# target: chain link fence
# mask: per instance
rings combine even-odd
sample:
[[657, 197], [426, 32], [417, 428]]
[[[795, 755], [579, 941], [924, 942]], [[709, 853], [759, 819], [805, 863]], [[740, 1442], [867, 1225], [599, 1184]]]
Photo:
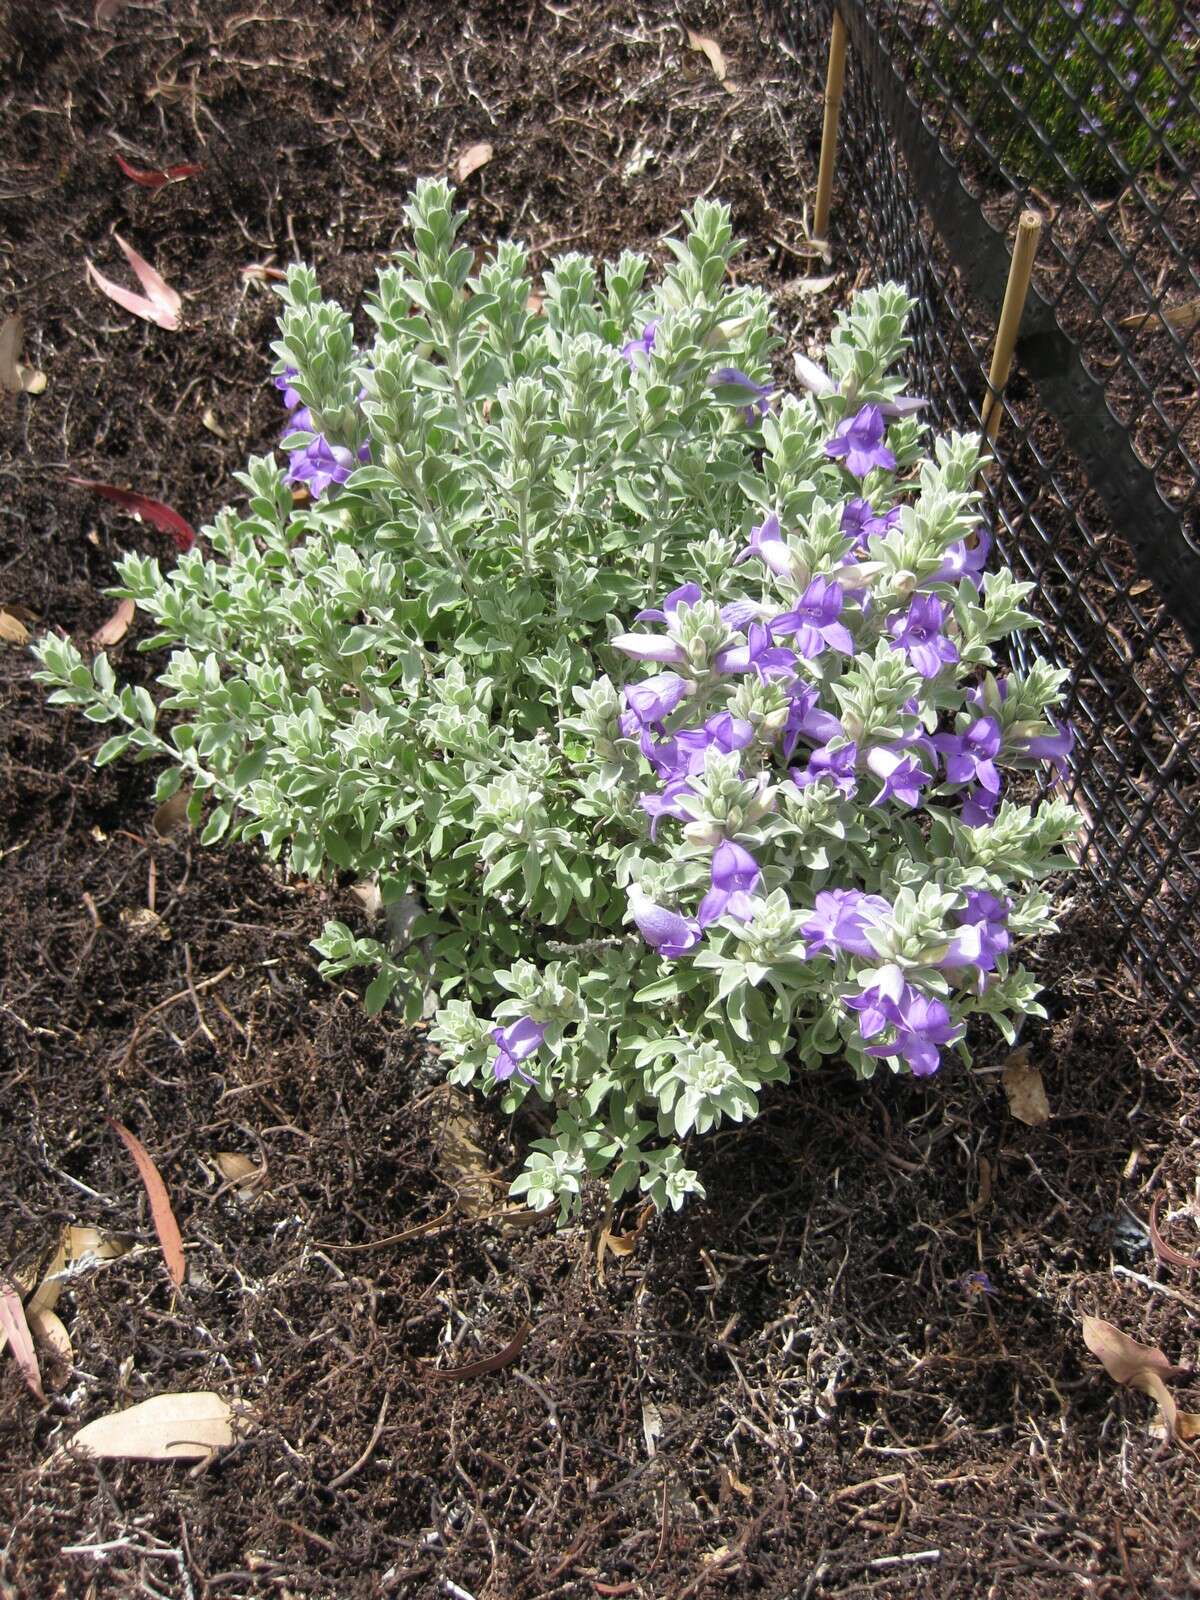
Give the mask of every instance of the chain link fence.
[[[872, 279], [896, 277], [916, 296], [912, 386], [931, 397], [937, 425], [979, 429], [988, 360], [1018, 214], [1033, 206], [1047, 222], [1004, 404], [997, 463], [985, 483], [987, 510], [1003, 558], [1037, 586], [1032, 602], [1047, 626], [1039, 645], [1069, 671], [1069, 714], [1078, 733], [1068, 790], [1087, 822], [1085, 862], [1133, 968], [1191, 1024], [1200, 1021], [1200, 186], [1200, 99], [1196, 24], [1183, 5], [1139, 0], [836, 0], [849, 41], [831, 235], [841, 260], [858, 258]], [[806, 75], [823, 90], [834, 8], [830, 0], [769, 0], [768, 19]]]

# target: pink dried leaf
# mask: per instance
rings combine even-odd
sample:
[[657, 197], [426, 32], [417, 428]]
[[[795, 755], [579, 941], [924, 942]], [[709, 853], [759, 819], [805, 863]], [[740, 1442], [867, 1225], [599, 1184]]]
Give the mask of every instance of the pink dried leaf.
[[113, 237], [125, 256], [150, 301], [157, 306], [167, 315], [177, 320], [182, 307], [181, 297], [142, 256], [115, 233]]
[[0, 1284], [0, 1329], [4, 1334], [28, 1386], [37, 1399], [44, 1404], [45, 1398], [41, 1383], [40, 1368], [20, 1293], [9, 1284]]
[[155, 324], [169, 331], [178, 331], [178, 322], [176, 318], [164, 312], [162, 308], [146, 298], [108, 279], [95, 268], [91, 261], [87, 260], [85, 264], [90, 276], [105, 295], [121, 307], [137, 317]]

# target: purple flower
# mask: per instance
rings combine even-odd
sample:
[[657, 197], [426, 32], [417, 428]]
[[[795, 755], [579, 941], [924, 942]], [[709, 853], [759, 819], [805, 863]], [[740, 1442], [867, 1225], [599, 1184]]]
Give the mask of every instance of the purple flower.
[[629, 892], [629, 905], [635, 922], [644, 939], [664, 958], [674, 960], [691, 950], [701, 939], [701, 927], [697, 920], [660, 906], [649, 898], [635, 885]]
[[[319, 498], [330, 486], [344, 483], [354, 468], [355, 458], [350, 449], [331, 444], [319, 433], [309, 445], [291, 455], [285, 479], [288, 484], [306, 484], [313, 499]], [[360, 461], [369, 459], [369, 448], [364, 444], [357, 455]]]
[[757, 621], [750, 624], [747, 645], [728, 647], [717, 654], [713, 664], [717, 671], [725, 673], [753, 671], [762, 683], [776, 680], [791, 682], [796, 676], [796, 656], [793, 651], [774, 644], [770, 627]]
[[711, 871], [711, 887], [699, 906], [696, 920], [702, 929], [722, 916], [729, 915], [744, 921], [750, 920], [754, 913], [754, 903], [751, 897], [761, 878], [760, 868], [749, 852], [732, 841], [723, 839], [714, 852]]
[[843, 420], [837, 427], [833, 437], [825, 444], [826, 454], [835, 459], [844, 457], [847, 469], [854, 477], [863, 478], [874, 468], [896, 469], [895, 455], [884, 444], [884, 420], [879, 405], [866, 405], [860, 409], [854, 417]]
[[859, 1035], [864, 1039], [875, 1037], [889, 1025], [896, 1025], [900, 1019], [899, 1006], [904, 996], [906, 986], [902, 969], [890, 964], [876, 971], [873, 981], [856, 997], [847, 997], [844, 1002], [846, 1008], [859, 1012]]
[[806, 769], [791, 769], [791, 776], [798, 787], [804, 788], [823, 780], [831, 780], [841, 794], [848, 797], [855, 793], [856, 783], [857, 744], [852, 742], [832, 751], [828, 745], [813, 750]]
[[995, 1297], [998, 1293], [987, 1272], [982, 1270], [964, 1274], [958, 1281], [958, 1288], [965, 1296], [986, 1295]]
[[1052, 715], [1046, 717], [1054, 731], [1052, 735], [1037, 735], [1020, 740], [1014, 752], [1019, 758], [1049, 761], [1060, 777], [1065, 777], [1069, 769], [1067, 759], [1074, 745], [1075, 735], [1073, 726], [1068, 722], [1058, 722]]
[[667, 672], [626, 686], [623, 695], [627, 710], [617, 719], [622, 736], [633, 738], [643, 728], [661, 729], [662, 722], [678, 705], [684, 696], [686, 688], [685, 681], [676, 674]]
[[942, 566], [925, 582], [930, 583], [956, 583], [964, 577], [976, 577], [983, 569], [990, 551], [991, 537], [984, 528], [977, 531], [976, 543], [972, 547], [965, 539], [952, 543], [945, 551]]
[[920, 804], [922, 788], [930, 781], [931, 774], [911, 755], [904, 752], [897, 746], [877, 746], [867, 752], [866, 766], [882, 782], [882, 788], [872, 804], [879, 806], [894, 797], [907, 807]]
[[490, 1029], [492, 1039], [496, 1042], [499, 1049], [493, 1065], [493, 1076], [500, 1081], [507, 1080], [515, 1073], [530, 1083], [534, 1080], [521, 1068], [520, 1063], [536, 1053], [544, 1039], [546, 1028], [526, 1016], [505, 1028]]
[[902, 650], [922, 677], [928, 679], [936, 677], [944, 664], [951, 664], [959, 659], [958, 648], [941, 631], [945, 618], [945, 610], [940, 600], [931, 595], [916, 595], [912, 600], [906, 616], [893, 618], [889, 627], [893, 638], [892, 648]]
[[713, 372], [708, 379], [709, 386], [731, 389], [736, 392], [731, 396], [733, 403], [742, 405], [744, 418], [748, 424], [753, 423], [756, 416], [765, 416], [770, 408], [770, 398], [775, 386], [770, 382], [759, 384], [739, 369], [732, 367], [720, 367]]
[[933, 746], [944, 756], [948, 781], [955, 784], [976, 783], [990, 795], [999, 795], [1001, 780], [994, 759], [1000, 750], [1001, 738], [998, 722], [989, 717], [980, 717], [962, 734], [937, 734], [932, 739]]
[[683, 797], [695, 794], [685, 775], [667, 781], [661, 793], [649, 793], [639, 796], [639, 805], [651, 817], [650, 838], [656, 840], [659, 821], [665, 816], [686, 822], [691, 820], [691, 813], [683, 804]]
[[788, 576], [791, 572], [791, 558], [783, 541], [778, 517], [771, 512], [761, 525], [753, 526], [750, 531], [750, 542], [734, 559], [733, 565], [739, 564], [756, 555], [768, 569], [779, 576]]
[[627, 361], [631, 369], [635, 369], [639, 359], [648, 359], [653, 350], [660, 319], [653, 319], [644, 325], [641, 336], [630, 340], [622, 347], [621, 353]]
[[733, 716], [728, 712], [719, 712], [709, 718], [701, 729], [682, 729], [659, 743], [652, 741], [648, 732], [643, 733], [641, 744], [643, 753], [659, 775], [669, 780], [698, 774], [704, 770], [708, 750], [713, 747], [725, 754], [745, 748], [754, 740], [754, 729], [750, 722]]
[[819, 692], [811, 685], [804, 684], [793, 687], [791, 703], [783, 732], [783, 760], [790, 761], [799, 739], [803, 737], [814, 745], [823, 745], [843, 735], [842, 725], [833, 715], [819, 708]]
[[903, 996], [895, 1008], [895, 1018], [889, 1018], [896, 1030], [896, 1037], [892, 1043], [869, 1046], [866, 1053], [881, 1058], [899, 1055], [906, 1061], [914, 1076], [927, 1076], [937, 1071], [940, 1064], [940, 1046], [952, 1042], [962, 1035], [961, 1025], [952, 1025], [947, 1007], [942, 1001], [928, 996], [911, 986], [906, 986]]
[[[803, 387], [819, 397], [830, 397], [841, 393], [841, 386], [833, 380], [823, 368], [797, 351], [792, 357], [797, 378]], [[889, 401], [878, 401], [877, 405], [884, 416], [892, 419], [906, 417], [928, 405], [927, 398], [900, 395]]]
[[999, 799], [998, 793], [992, 794], [981, 788], [973, 788], [965, 790], [962, 798], [961, 819], [963, 825], [971, 827], [988, 826], [994, 818]]
[[284, 371], [273, 378], [274, 385], [281, 391], [284, 404], [289, 411], [293, 411], [302, 405], [301, 397], [294, 387], [292, 382], [298, 375], [298, 369], [291, 366], [285, 366]]
[[1010, 947], [1011, 940], [1007, 925], [1007, 917], [1011, 904], [1007, 899], [1001, 900], [986, 891], [967, 891], [967, 906], [956, 913], [961, 926], [940, 966], [947, 967], [974, 965], [984, 972], [995, 969], [997, 956], [1006, 953]]
[[804, 593], [790, 610], [773, 618], [771, 625], [776, 633], [794, 635], [798, 653], [807, 660], [815, 657], [828, 645], [844, 654], [853, 655], [855, 646], [850, 633], [838, 619], [845, 603], [841, 584], [818, 576], [810, 582]]
[[849, 500], [843, 510], [840, 525], [842, 531], [854, 545], [865, 549], [869, 541], [877, 537], [886, 537], [899, 523], [902, 509], [898, 504], [883, 514], [877, 513], [868, 500], [860, 498]]
[[877, 952], [866, 936], [867, 927], [879, 928], [890, 915], [892, 908], [883, 897], [852, 890], [835, 889], [818, 893], [815, 898], [813, 915], [800, 927], [806, 942], [806, 954], [810, 957], [822, 953], [834, 955], [841, 951], [869, 958], [876, 958]]
[[661, 608], [649, 608], [636, 613], [635, 621], [664, 621], [667, 631], [667, 637], [636, 633], [620, 634], [611, 641], [612, 646], [635, 659], [673, 665], [687, 665], [688, 656], [679, 638], [681, 620], [677, 613], [682, 609], [690, 609], [702, 598], [702, 592], [698, 584], [690, 583], [681, 586], [667, 595]]
[[635, 621], [652, 621], [665, 622], [680, 606], [693, 607], [702, 597], [702, 591], [699, 585], [694, 583], [687, 583], [670, 592], [664, 599], [661, 608], [644, 609], [635, 614]]

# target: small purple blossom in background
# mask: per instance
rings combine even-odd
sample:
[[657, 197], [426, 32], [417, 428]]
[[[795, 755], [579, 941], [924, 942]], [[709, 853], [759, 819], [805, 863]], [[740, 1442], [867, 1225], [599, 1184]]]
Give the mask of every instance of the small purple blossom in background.
[[849, 501], [843, 509], [840, 526], [843, 533], [847, 535], [853, 547], [866, 553], [871, 540], [880, 537], [886, 537], [899, 523], [902, 509], [898, 504], [883, 514], [877, 513], [868, 500], [857, 498]]
[[930, 679], [937, 676], [944, 665], [956, 663], [960, 657], [957, 646], [942, 633], [946, 609], [940, 600], [931, 595], [917, 595], [912, 599], [908, 613], [892, 620], [888, 628], [893, 637], [892, 649], [902, 650], [923, 678]]
[[962, 734], [937, 734], [932, 739], [933, 746], [943, 755], [948, 781], [955, 784], [976, 783], [988, 794], [999, 795], [1002, 780], [994, 762], [1001, 745], [1000, 725], [991, 717], [980, 717]]
[[973, 788], [964, 791], [960, 815], [962, 823], [969, 827], [988, 826], [994, 819], [999, 799], [999, 793], [992, 794], [981, 788]]
[[813, 685], [801, 684], [793, 688], [790, 708], [783, 732], [782, 754], [785, 762], [790, 761], [800, 738], [804, 738], [814, 745], [824, 745], [843, 735], [843, 728], [837, 718], [819, 707], [819, 693]]
[[526, 1016], [505, 1028], [490, 1029], [491, 1036], [498, 1046], [498, 1052], [493, 1065], [493, 1075], [499, 1081], [504, 1081], [516, 1074], [529, 1082], [533, 1081], [520, 1064], [538, 1051], [544, 1039], [546, 1028]]
[[653, 350], [660, 319], [653, 319], [644, 325], [641, 336], [630, 340], [623, 346], [621, 352], [632, 370], [636, 368], [639, 360], [649, 358]]
[[800, 789], [822, 781], [831, 781], [843, 796], [851, 797], [856, 791], [857, 744], [852, 742], [832, 751], [827, 745], [814, 750], [805, 769], [791, 769], [791, 777]]
[[273, 380], [274, 385], [281, 391], [284, 404], [290, 413], [302, 405], [302, 398], [293, 386], [293, 381], [298, 375], [298, 369], [291, 366], [286, 366], [283, 372], [275, 376]]
[[665, 623], [667, 631], [666, 637], [635, 633], [620, 634], [611, 641], [612, 646], [637, 660], [658, 662], [667, 665], [687, 665], [687, 655], [678, 638], [680, 622], [678, 611], [692, 608], [703, 596], [699, 584], [687, 583], [670, 592], [665, 598], [661, 607], [644, 609], [635, 614], [635, 621], [656, 621]]
[[652, 841], [656, 841], [658, 825], [663, 817], [671, 817], [685, 822], [691, 820], [691, 813], [683, 804], [684, 797], [695, 793], [686, 776], [668, 780], [660, 793], [649, 793], [639, 796], [639, 805], [650, 817], [650, 836]]
[[866, 405], [859, 410], [854, 417], [843, 420], [825, 446], [826, 454], [835, 459], [844, 458], [847, 470], [855, 477], [864, 478], [872, 469], [881, 468], [891, 471], [897, 466], [895, 456], [884, 444], [884, 418], [878, 405]]
[[624, 691], [624, 698], [627, 709], [617, 720], [623, 737], [633, 738], [644, 728], [660, 730], [666, 717], [677, 708], [686, 691], [685, 681], [676, 674], [667, 672], [627, 686]]
[[714, 852], [711, 871], [711, 887], [699, 906], [696, 919], [700, 927], [704, 928], [722, 916], [729, 915], [748, 922], [753, 917], [755, 908], [751, 897], [762, 876], [753, 855], [732, 841], [723, 839]]
[[872, 804], [881, 805], [893, 798], [910, 807], [920, 804], [922, 788], [930, 782], [931, 775], [913, 756], [897, 746], [877, 746], [868, 751], [866, 759], [868, 770], [882, 782], [882, 788]]
[[794, 635], [797, 652], [806, 659], [814, 658], [828, 645], [843, 654], [854, 655], [854, 640], [846, 627], [838, 620], [844, 605], [844, 592], [840, 583], [821, 577], [812, 580], [792, 609], [773, 618], [771, 625], [776, 634]]
[[[317, 499], [330, 487], [344, 483], [354, 469], [355, 457], [349, 449], [331, 444], [319, 433], [308, 446], [291, 454], [285, 478], [286, 482], [293, 485], [303, 484], [307, 487], [312, 498]], [[358, 452], [358, 461], [369, 461], [369, 447], [364, 444]]]
[[991, 545], [991, 536], [983, 529], [978, 529], [974, 546], [964, 539], [951, 544], [944, 553], [943, 565], [925, 582], [932, 583], [956, 583], [965, 577], [975, 578], [983, 571]]
[[801, 926], [800, 930], [806, 941], [806, 953], [809, 957], [823, 953], [834, 955], [840, 951], [872, 959], [878, 953], [865, 935], [868, 927], [881, 927], [891, 915], [892, 908], [885, 898], [855, 890], [835, 890], [819, 892], [815, 897], [813, 914]]
[[758, 384], [740, 369], [732, 367], [722, 367], [715, 370], [707, 380], [711, 387], [725, 387], [740, 390], [744, 399], [735, 398], [734, 403], [742, 405], [743, 415], [748, 424], [754, 423], [756, 416], [765, 416], [770, 408], [770, 398], [774, 391], [774, 385], [769, 382]]
[[865, 1040], [875, 1037], [890, 1025], [897, 1025], [899, 1018], [899, 1005], [903, 998], [906, 986], [903, 971], [892, 963], [874, 973], [874, 980], [856, 997], [847, 997], [844, 1002], [846, 1008], [859, 1013], [859, 1036]]
[[749, 544], [734, 558], [733, 565], [738, 565], [755, 556], [772, 572], [779, 576], [789, 576], [791, 572], [791, 560], [783, 541], [778, 517], [771, 512], [762, 524], [751, 527]]
[[1006, 899], [1002, 900], [986, 891], [967, 891], [967, 905], [956, 914], [964, 930], [971, 929], [974, 936], [968, 944], [959, 942], [963, 935], [957, 937], [942, 965], [948, 966], [955, 965], [952, 956], [956, 949], [975, 947], [977, 953], [969, 959], [983, 971], [992, 971], [996, 964], [996, 957], [1007, 952], [1012, 942], [1006, 920], [1012, 904]]
[[965, 1274], [958, 1281], [958, 1288], [964, 1295], [971, 1296], [985, 1295], [994, 1297], [998, 1293], [987, 1272], [982, 1270]]
[[790, 682], [795, 678], [797, 662], [794, 651], [774, 644], [770, 627], [760, 622], [754, 622], [750, 625], [747, 645], [729, 647], [718, 653], [713, 664], [717, 671], [723, 673], [737, 673], [753, 671], [761, 682], [778, 681]]
[[697, 583], [687, 583], [676, 588], [665, 596], [661, 607], [644, 609], [635, 614], [635, 621], [652, 621], [665, 622], [680, 606], [693, 607], [702, 597], [702, 590]]
[[1052, 715], [1047, 718], [1055, 732], [1051, 735], [1033, 736], [1019, 741], [1016, 753], [1023, 758], [1031, 758], [1050, 762], [1060, 777], [1066, 776], [1069, 769], [1068, 759], [1075, 742], [1074, 727], [1068, 722], [1058, 722]]
[[893, 1023], [897, 1036], [892, 1043], [869, 1046], [866, 1053], [880, 1059], [900, 1055], [909, 1066], [914, 1076], [928, 1076], [937, 1071], [940, 1064], [940, 1047], [961, 1038], [962, 1027], [951, 1022], [948, 1008], [941, 1002], [908, 985], [897, 1007]]
[[645, 941], [665, 959], [676, 959], [694, 948], [702, 940], [701, 928], [697, 919], [687, 917], [654, 903], [635, 885], [629, 892], [629, 905], [635, 922]]

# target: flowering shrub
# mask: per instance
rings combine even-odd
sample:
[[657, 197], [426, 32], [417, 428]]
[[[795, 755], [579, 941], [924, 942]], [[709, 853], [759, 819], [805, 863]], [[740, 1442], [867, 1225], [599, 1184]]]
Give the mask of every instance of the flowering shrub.
[[1015, 773], [1066, 758], [1071, 734], [1052, 717], [1062, 674], [1045, 665], [1001, 674], [994, 647], [1027, 624], [1024, 586], [1003, 569], [982, 574], [989, 543], [975, 516], [979, 439], [955, 435], [926, 450], [920, 407], [890, 371], [905, 349], [906, 293], [891, 284], [860, 295], [835, 327], [824, 368], [798, 360], [805, 396], [777, 396], [769, 379], [770, 304], [761, 291], [727, 284], [734, 243], [723, 206], [699, 202], [655, 289], [642, 256], [625, 254], [599, 272], [580, 255], [561, 256], [545, 276], [539, 314], [521, 246], [503, 243], [477, 276], [446, 186], [428, 181], [407, 206], [414, 247], [383, 268], [366, 306], [376, 337], [356, 349], [349, 314], [324, 299], [308, 269], [290, 270], [277, 345], [289, 462], [250, 461], [247, 511], [226, 510], [168, 573], [142, 555], [121, 560], [121, 587], [157, 624], [147, 648], [170, 646], [161, 709], [144, 690], [119, 687], [104, 654], [88, 666], [69, 642], [48, 636], [37, 647], [53, 699], [120, 727], [97, 757], [168, 758], [157, 800], [187, 784], [203, 840], [252, 839], [307, 877], [337, 870], [376, 877], [388, 922], [377, 938], [332, 922], [316, 942], [326, 974], [369, 969], [368, 1009], [396, 1000], [411, 1020], [431, 1011], [453, 1082], [497, 1087], [507, 1108], [533, 1096], [551, 1109], [513, 1193], [569, 1213], [589, 1172], [673, 1206], [701, 1186], [683, 1156], [688, 1135], [755, 1115], [762, 1086], [836, 1054], [865, 1077], [879, 1064], [929, 1075], [981, 1013], [1012, 1037], [1014, 1019], [1036, 1010], [1037, 983], [1013, 958], [1019, 943], [1053, 926], [1041, 879], [1060, 865], [1075, 813], [1057, 798], [1033, 807], [1004, 792]]

